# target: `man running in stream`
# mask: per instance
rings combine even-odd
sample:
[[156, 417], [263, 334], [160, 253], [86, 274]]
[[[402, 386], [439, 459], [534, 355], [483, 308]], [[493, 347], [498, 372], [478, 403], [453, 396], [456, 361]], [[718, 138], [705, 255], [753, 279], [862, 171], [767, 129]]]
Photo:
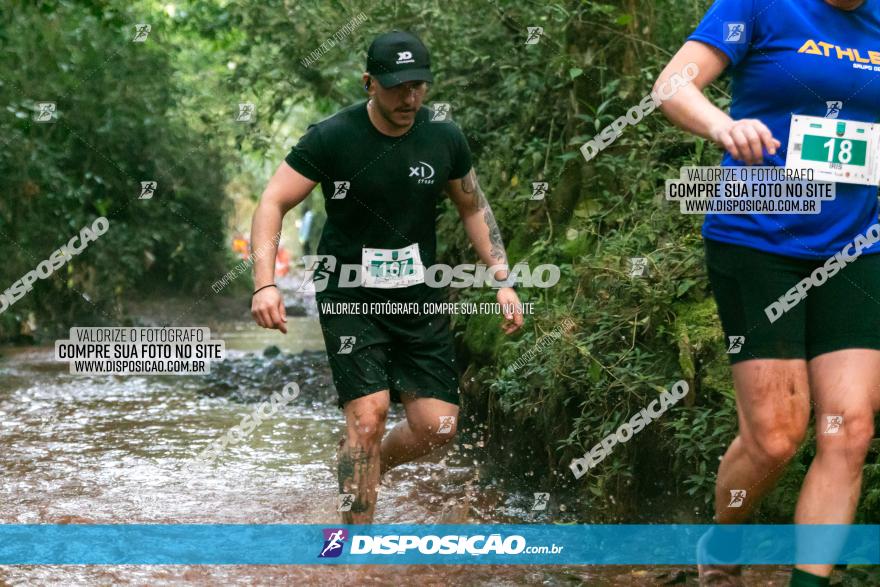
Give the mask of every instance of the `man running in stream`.
[[[444, 290], [426, 285], [422, 268], [435, 264], [437, 204], [444, 190], [454, 203], [473, 247], [496, 281], [508, 283], [508, 262], [498, 226], [471, 165], [471, 154], [463, 134], [453, 122], [432, 120], [432, 112], [421, 106], [432, 78], [428, 49], [412, 34], [396, 31], [378, 36], [368, 50], [366, 71], [362, 79], [369, 98], [311, 126], [278, 168], [263, 193], [252, 223], [253, 250], [269, 247], [281, 229], [283, 215], [306, 198], [320, 182], [328, 216], [318, 248], [326, 276], [321, 282], [315, 277], [319, 315], [340, 408], [344, 411], [347, 429], [339, 447], [338, 478], [343, 523], [371, 523], [374, 513], [379, 479], [385, 471], [426, 454], [449, 441], [455, 434], [458, 415], [458, 374], [447, 315], [355, 313], [329, 314], [321, 307], [326, 302], [373, 303], [392, 302], [425, 304], [444, 302]], [[252, 313], [259, 326], [287, 331], [283, 298], [273, 283], [274, 253], [257, 258]], [[511, 287], [500, 287], [496, 301], [505, 307], [503, 329], [509, 335], [524, 324], [518, 297]], [[340, 287], [342, 264], [358, 265], [365, 268], [361, 287]], [[390, 401], [403, 402], [406, 417], [383, 438]]]

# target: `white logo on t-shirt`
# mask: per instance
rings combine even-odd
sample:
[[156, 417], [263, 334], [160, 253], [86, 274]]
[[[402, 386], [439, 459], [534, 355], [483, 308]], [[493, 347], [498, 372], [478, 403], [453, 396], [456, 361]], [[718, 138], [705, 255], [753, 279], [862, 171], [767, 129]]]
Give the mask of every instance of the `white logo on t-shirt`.
[[418, 184], [430, 184], [434, 183], [433, 178], [435, 174], [434, 168], [428, 163], [423, 161], [419, 161], [420, 165], [409, 167], [410, 172], [409, 177], [416, 177], [420, 179], [416, 180]]

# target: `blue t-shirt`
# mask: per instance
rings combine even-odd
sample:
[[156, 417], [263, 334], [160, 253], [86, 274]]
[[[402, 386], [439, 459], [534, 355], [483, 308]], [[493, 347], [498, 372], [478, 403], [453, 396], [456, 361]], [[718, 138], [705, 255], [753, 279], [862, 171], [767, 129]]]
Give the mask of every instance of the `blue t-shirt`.
[[[731, 59], [732, 93], [730, 115], [734, 120], [752, 118], [761, 120], [782, 144], [774, 157], [765, 156], [764, 165], [784, 166], [791, 115], [798, 114], [876, 123], [880, 114], [880, 0], [867, 0], [853, 12], [832, 7], [823, 0], [716, 0], [689, 39], [706, 43], [724, 52]], [[702, 233], [705, 238], [799, 258], [818, 259], [830, 257], [878, 220], [878, 187], [836, 183], [836, 200], [822, 201], [820, 214], [783, 215], [749, 214], [706, 215]], [[738, 166], [745, 165], [726, 152], [721, 165]], [[875, 247], [864, 252], [880, 253], [880, 247]]]

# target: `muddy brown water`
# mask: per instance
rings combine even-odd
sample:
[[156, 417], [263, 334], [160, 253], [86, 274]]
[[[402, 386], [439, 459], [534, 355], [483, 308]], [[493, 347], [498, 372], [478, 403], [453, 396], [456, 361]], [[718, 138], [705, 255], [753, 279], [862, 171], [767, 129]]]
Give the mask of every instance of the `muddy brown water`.
[[[227, 447], [215, 465], [206, 469], [187, 466], [208, 442], [222, 435], [255, 407], [224, 397], [206, 397], [202, 379], [184, 376], [75, 376], [68, 373], [67, 364], [54, 361], [52, 346], [0, 348], [0, 523], [161, 523], [336, 524], [335, 446], [342, 429], [341, 413], [333, 402], [287, 405], [243, 442]], [[582, 566], [292, 566], [0, 566], [0, 584], [11, 585], [488, 585], [696, 585], [693, 569], [684, 567]], [[534, 520], [527, 511], [510, 503], [522, 503], [496, 484], [480, 484], [478, 467], [456, 447], [391, 471], [382, 482], [376, 523], [526, 523]], [[290, 336], [265, 331], [240, 318], [214, 326], [212, 337], [224, 339], [231, 360], [273, 344], [289, 352], [324, 349], [317, 320], [310, 315], [290, 318]], [[748, 585], [788, 585], [784, 568], [749, 569]], [[396, 408], [390, 422], [402, 417]]]

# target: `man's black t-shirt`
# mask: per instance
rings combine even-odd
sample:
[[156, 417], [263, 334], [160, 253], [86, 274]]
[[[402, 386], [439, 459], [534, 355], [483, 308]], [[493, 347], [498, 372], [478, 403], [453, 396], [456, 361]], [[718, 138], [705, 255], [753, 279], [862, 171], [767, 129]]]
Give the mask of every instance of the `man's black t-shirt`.
[[337, 264], [325, 292], [329, 294], [402, 300], [428, 299], [441, 292], [430, 292], [424, 283], [395, 288], [367, 287], [338, 289], [339, 269], [342, 264], [358, 265], [376, 263], [379, 276], [389, 275], [389, 266], [396, 272], [408, 258], [420, 259], [421, 265], [426, 267], [435, 263], [437, 206], [447, 181], [465, 176], [471, 168], [471, 154], [462, 131], [453, 122], [432, 122], [430, 111], [423, 106], [416, 115], [414, 124], [405, 135], [394, 137], [382, 134], [369, 119], [365, 101], [346, 108], [329, 118], [312, 125], [285, 159], [290, 166], [304, 176], [321, 184], [328, 218], [318, 247], [318, 255], [334, 255]]

